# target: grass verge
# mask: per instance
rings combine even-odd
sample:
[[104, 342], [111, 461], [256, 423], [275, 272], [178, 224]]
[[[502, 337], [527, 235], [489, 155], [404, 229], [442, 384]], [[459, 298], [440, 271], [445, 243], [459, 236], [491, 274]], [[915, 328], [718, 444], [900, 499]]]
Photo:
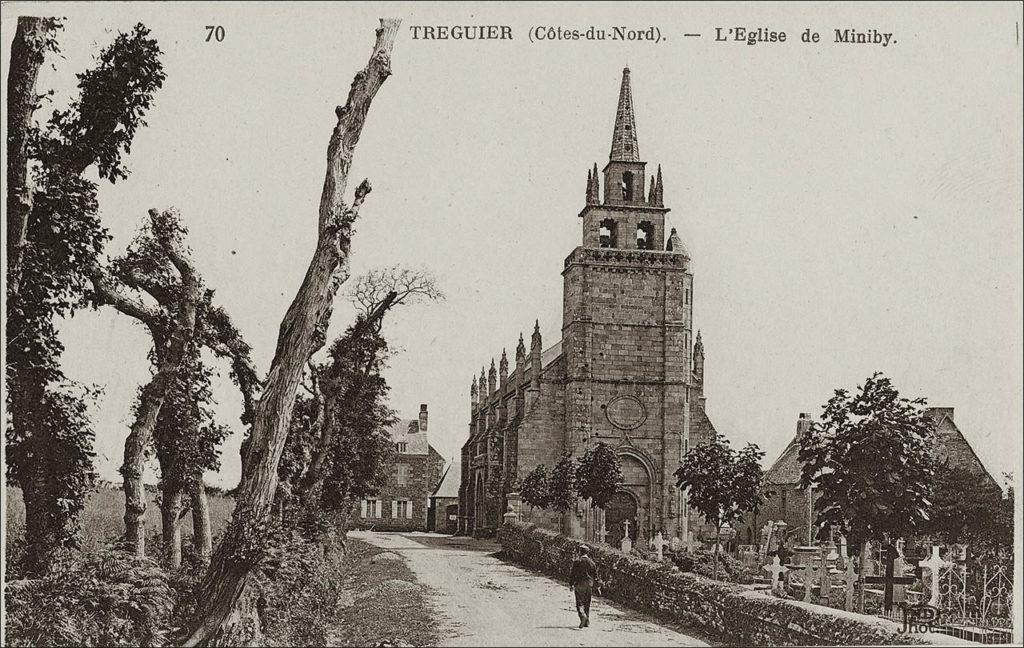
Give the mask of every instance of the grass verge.
[[344, 593], [339, 601], [334, 624], [329, 630], [330, 642], [335, 645], [374, 646], [379, 644], [394, 645], [435, 646], [440, 638], [434, 613], [425, 588], [417, 583], [415, 576], [403, 559], [379, 559], [373, 563], [374, 557], [388, 551], [350, 537], [346, 542], [348, 551], [340, 560]]

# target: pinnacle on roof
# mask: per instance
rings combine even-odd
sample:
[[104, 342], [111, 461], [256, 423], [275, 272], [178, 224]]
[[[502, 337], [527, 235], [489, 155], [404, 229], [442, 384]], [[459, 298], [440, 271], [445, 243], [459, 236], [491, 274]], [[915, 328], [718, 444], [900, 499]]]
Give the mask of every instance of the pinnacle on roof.
[[633, 102], [631, 93], [630, 70], [624, 67], [617, 108], [610, 157], [610, 161], [634, 162], [640, 161], [637, 141]]

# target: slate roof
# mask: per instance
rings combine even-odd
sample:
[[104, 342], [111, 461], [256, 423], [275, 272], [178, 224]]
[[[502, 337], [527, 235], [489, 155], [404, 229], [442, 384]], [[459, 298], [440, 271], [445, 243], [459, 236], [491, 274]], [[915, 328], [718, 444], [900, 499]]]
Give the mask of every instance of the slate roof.
[[451, 461], [448, 466], [437, 488], [431, 496], [441, 498], [458, 498], [461, 479], [461, 466], [459, 462]]
[[397, 444], [403, 442], [407, 444], [405, 454], [425, 455], [429, 453], [429, 445], [426, 433], [418, 432], [418, 420], [412, 419], [402, 419], [390, 428], [390, 435], [393, 442]]

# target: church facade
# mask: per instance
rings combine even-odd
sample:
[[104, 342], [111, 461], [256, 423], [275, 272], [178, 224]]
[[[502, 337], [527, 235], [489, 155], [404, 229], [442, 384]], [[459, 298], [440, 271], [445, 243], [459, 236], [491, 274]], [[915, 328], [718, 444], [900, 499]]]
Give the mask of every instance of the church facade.
[[706, 414], [703, 391], [704, 349], [698, 332], [695, 338], [692, 314], [694, 283], [689, 256], [674, 228], [666, 235], [666, 213], [661, 169], [649, 177], [639, 152], [629, 69], [622, 76], [609, 161], [600, 173], [596, 165], [588, 171], [580, 245], [570, 252], [563, 264], [563, 317], [560, 340], [546, 349], [536, 324], [528, 348], [521, 334], [515, 353], [513, 369], [505, 352], [472, 382], [469, 436], [461, 451], [459, 533], [486, 534], [497, 528], [519, 481], [540, 463], [550, 469], [563, 453], [576, 458], [600, 441], [617, 450], [626, 483], [603, 513], [580, 502], [574, 511], [559, 515], [522, 506], [522, 518], [587, 540], [598, 540], [603, 521], [607, 542], [616, 543], [628, 529], [633, 539], [649, 537], [656, 532], [685, 539], [698, 523], [687, 507], [674, 475], [690, 445], [706, 440], [716, 432]]

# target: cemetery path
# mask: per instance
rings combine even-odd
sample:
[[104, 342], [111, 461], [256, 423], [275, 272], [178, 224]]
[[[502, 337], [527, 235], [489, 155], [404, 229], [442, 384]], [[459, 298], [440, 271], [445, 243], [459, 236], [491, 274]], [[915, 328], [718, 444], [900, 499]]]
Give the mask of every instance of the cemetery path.
[[668, 628], [652, 618], [620, 607], [600, 597], [595, 597], [592, 604], [592, 627], [579, 629], [572, 594], [565, 584], [501, 561], [491, 554], [500, 548], [497, 544], [468, 538], [426, 533], [405, 534], [353, 531], [350, 536], [397, 553], [405, 559], [421, 585], [428, 586], [442, 635], [441, 646], [710, 646], [698, 633], [689, 634]]

